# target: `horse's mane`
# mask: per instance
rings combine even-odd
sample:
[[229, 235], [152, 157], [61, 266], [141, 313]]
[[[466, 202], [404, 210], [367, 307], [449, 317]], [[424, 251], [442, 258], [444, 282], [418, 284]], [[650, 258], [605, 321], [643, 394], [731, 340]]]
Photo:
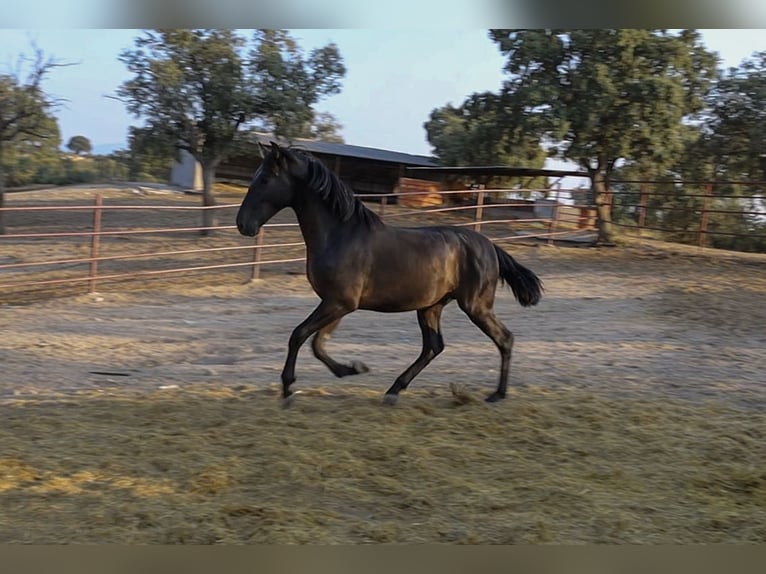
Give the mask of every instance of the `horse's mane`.
[[304, 159], [307, 163], [307, 177], [306, 184], [309, 189], [313, 191], [330, 207], [331, 211], [343, 221], [354, 219], [366, 224], [371, 225], [382, 222], [378, 215], [367, 208], [355, 194], [353, 190], [341, 180], [320, 160], [303, 149], [289, 147], [290, 151]]

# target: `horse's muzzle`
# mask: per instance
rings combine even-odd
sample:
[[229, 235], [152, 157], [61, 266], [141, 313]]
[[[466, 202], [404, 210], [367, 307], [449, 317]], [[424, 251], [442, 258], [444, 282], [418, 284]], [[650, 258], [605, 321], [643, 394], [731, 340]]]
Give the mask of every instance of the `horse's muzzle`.
[[245, 236], [252, 237], [256, 235], [257, 231], [256, 226], [238, 223], [237, 227], [240, 233]]
[[242, 235], [252, 237], [256, 235], [258, 231], [260, 226], [256, 222], [248, 221], [243, 221], [243, 218], [238, 214], [236, 221], [237, 226], [238, 230]]

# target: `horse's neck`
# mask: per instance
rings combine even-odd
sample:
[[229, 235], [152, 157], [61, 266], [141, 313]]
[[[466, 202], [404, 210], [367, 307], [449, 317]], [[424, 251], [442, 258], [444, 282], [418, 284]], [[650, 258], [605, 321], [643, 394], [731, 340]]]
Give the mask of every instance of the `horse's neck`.
[[310, 191], [306, 191], [293, 205], [309, 255], [321, 253], [330, 245], [334, 233], [341, 226], [347, 225], [318, 197]]

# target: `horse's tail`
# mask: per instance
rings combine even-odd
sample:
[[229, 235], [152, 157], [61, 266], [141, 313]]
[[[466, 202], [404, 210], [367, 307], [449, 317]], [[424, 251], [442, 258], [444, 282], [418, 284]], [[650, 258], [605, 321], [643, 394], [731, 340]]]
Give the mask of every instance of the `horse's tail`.
[[520, 264], [501, 248], [493, 244], [497, 255], [499, 266], [499, 280], [509, 286], [518, 302], [524, 307], [536, 305], [542, 296], [543, 288], [542, 282], [534, 272]]

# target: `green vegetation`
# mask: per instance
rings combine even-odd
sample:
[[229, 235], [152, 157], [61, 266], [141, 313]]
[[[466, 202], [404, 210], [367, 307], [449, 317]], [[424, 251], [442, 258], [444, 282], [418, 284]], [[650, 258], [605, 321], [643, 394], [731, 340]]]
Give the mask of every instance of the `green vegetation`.
[[[117, 97], [125, 103], [129, 112], [146, 122], [140, 135], [143, 144], [157, 151], [165, 150], [169, 154], [181, 149], [189, 153], [201, 164], [203, 183], [203, 206], [215, 205], [213, 186], [216, 169], [232, 150], [241, 128], [260, 127], [289, 138], [309, 134], [318, 118], [321, 130], [334, 129], [326, 117], [317, 118], [314, 106], [321, 98], [339, 92], [345, 71], [337, 46], [330, 44], [305, 55], [286, 30], [258, 30], [250, 40], [231, 30], [149, 30], [135, 40], [135, 49], [123, 51], [120, 58], [132, 76], [119, 87]], [[214, 210], [204, 210], [202, 226], [216, 226]]]
[[[8, 167], [15, 161], [21, 170], [45, 169], [45, 164], [50, 155], [51, 150], [55, 150], [61, 141], [57, 121], [53, 113], [61, 102], [44, 91], [41, 83], [53, 68], [63, 65], [54, 59], [46, 56], [41, 50], [35, 48], [30, 68], [24, 74], [24, 65], [31, 61], [23, 56], [19, 58], [19, 65], [15, 73], [0, 73], [0, 208], [3, 208], [7, 174], [15, 172]], [[0, 234], [4, 233], [3, 211], [0, 211]]]

